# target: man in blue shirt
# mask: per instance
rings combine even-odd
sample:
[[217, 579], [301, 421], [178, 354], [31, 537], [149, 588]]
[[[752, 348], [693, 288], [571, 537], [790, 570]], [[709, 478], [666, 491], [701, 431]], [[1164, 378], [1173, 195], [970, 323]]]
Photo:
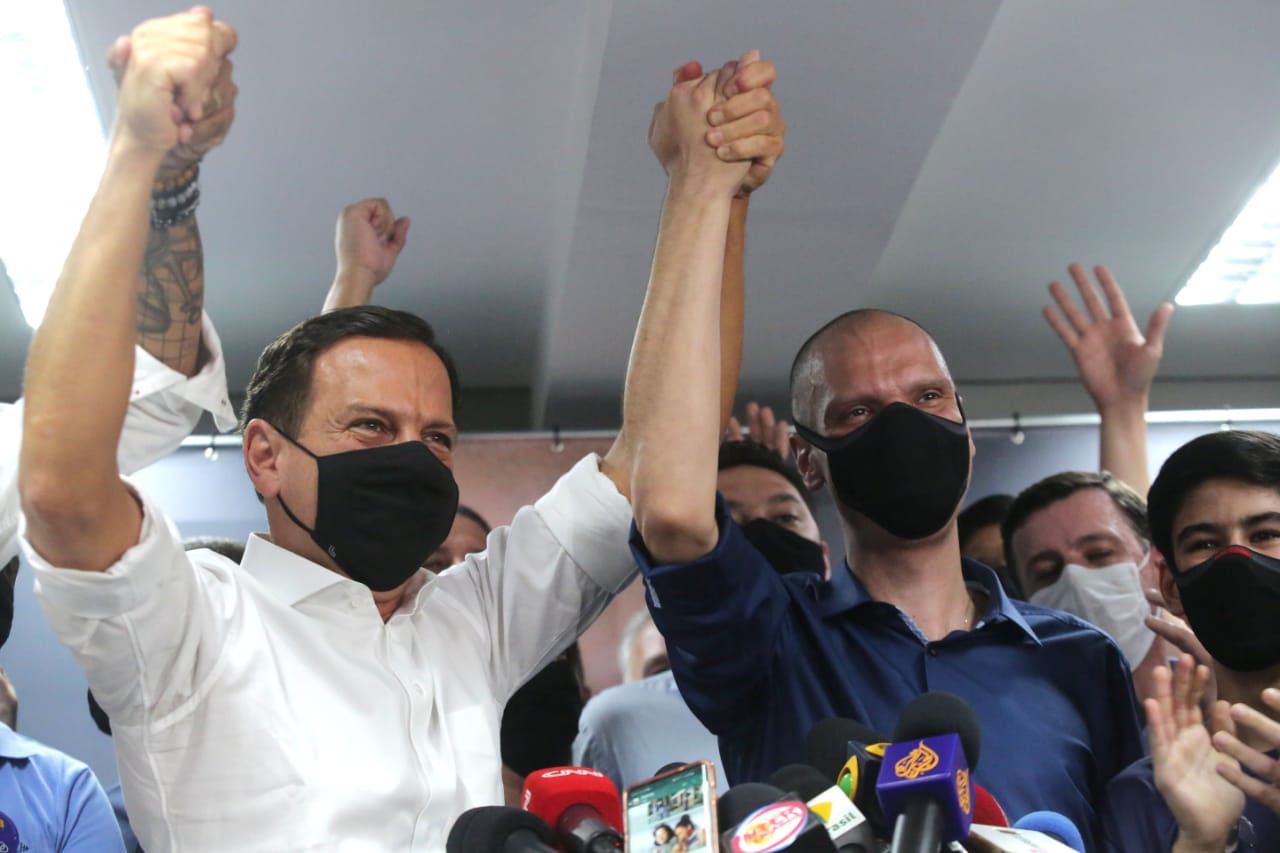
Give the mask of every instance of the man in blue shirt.
[[[52, 851], [56, 853], [123, 853], [124, 848], [111, 805], [93, 772], [84, 764], [56, 750], [18, 734], [11, 727], [12, 717], [0, 718], [0, 851], [15, 853]], [[0, 678], [7, 696], [13, 698], [11, 688], [0, 670]]]
[[[878, 730], [892, 732], [903, 707], [920, 692], [945, 689], [971, 702], [981, 722], [985, 744], [975, 779], [996, 796], [1012, 819], [1039, 808], [1057, 811], [1073, 820], [1097, 850], [1100, 825], [1094, 807], [1109, 780], [1142, 752], [1130, 675], [1117, 646], [1096, 628], [1066, 614], [1007, 599], [991, 569], [960, 557], [955, 519], [968, 483], [973, 447], [953, 381], [937, 346], [925, 331], [908, 319], [882, 311], [853, 311], [824, 326], [799, 351], [791, 375], [798, 466], [809, 488], [831, 484], [842, 520], [846, 559], [827, 582], [806, 574], [780, 578], [716, 499], [715, 439], [718, 434], [715, 345], [721, 329], [716, 302], [685, 282], [682, 307], [647, 329], [648, 304], [637, 335], [674, 362], [668, 373], [628, 378], [626, 412], [654, 419], [633, 475], [633, 547], [646, 581], [650, 610], [666, 638], [675, 677], [689, 706], [718, 737], [730, 782], [764, 779], [781, 765], [802, 759], [805, 736], [815, 723], [835, 715], [854, 718]], [[649, 298], [660, 285], [661, 241]], [[646, 364], [633, 357], [633, 374]]]

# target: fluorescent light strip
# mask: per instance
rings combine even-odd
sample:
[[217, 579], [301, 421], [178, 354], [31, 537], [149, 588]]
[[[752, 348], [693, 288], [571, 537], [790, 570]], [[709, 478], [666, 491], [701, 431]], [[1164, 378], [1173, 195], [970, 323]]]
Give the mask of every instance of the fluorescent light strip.
[[100, 175], [105, 153], [104, 136], [64, 6], [60, 0], [0, 3], [0, 104], [5, 105], [0, 138], [0, 254], [29, 326], [37, 327]]
[[1181, 305], [1280, 303], [1280, 166], [1253, 195], [1176, 297], [1176, 302]]

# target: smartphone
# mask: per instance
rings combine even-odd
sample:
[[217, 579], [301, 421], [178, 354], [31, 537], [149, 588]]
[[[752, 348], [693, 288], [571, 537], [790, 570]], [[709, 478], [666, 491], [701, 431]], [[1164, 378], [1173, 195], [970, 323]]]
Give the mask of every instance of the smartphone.
[[719, 850], [716, 816], [716, 794], [714, 764], [703, 759], [663, 773], [629, 787], [624, 794], [624, 816], [627, 852], [632, 853], [684, 853], [688, 852], [715, 853]]

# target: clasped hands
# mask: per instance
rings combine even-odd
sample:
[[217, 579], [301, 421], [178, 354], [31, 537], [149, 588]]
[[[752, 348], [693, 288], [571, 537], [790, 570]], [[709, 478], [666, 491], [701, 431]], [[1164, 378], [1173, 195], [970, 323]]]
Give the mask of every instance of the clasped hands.
[[674, 70], [668, 99], [655, 106], [648, 134], [650, 147], [672, 181], [704, 181], [713, 186], [729, 190], [736, 198], [745, 198], [765, 183], [784, 148], [785, 127], [772, 88], [777, 73], [773, 64], [760, 59], [759, 51], [751, 50], [717, 70], [705, 73], [699, 62], [689, 62]]

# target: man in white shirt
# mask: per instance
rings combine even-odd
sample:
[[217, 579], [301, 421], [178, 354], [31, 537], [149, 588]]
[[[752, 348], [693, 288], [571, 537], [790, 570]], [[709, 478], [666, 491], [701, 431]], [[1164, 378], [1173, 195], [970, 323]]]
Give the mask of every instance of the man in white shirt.
[[[183, 138], [208, 106], [208, 94], [235, 43], [235, 32], [201, 8], [144, 24], [134, 31], [107, 166], [31, 353], [21, 478], [26, 550], [48, 620], [88, 675], [92, 690], [112, 720], [122, 784], [136, 832], [146, 850], [441, 850], [453, 819], [470, 807], [501, 802], [497, 718], [513, 689], [571, 643], [633, 574], [628, 546], [630, 454], [625, 431], [607, 455], [581, 460], [547, 495], [490, 535], [485, 552], [433, 578], [419, 566], [448, 532], [457, 501], [452, 475], [454, 379], [451, 362], [425, 322], [409, 314], [377, 308], [340, 309], [302, 323], [268, 347], [250, 384], [243, 419], [245, 469], [266, 506], [270, 535], [250, 538], [241, 568], [210, 552], [185, 553], [173, 527], [152, 504], [121, 480], [108, 440], [119, 431], [132, 354], [124, 334], [130, 305], [119, 283], [135, 276], [143, 257], [148, 194], [161, 153]], [[80, 403], [73, 414], [58, 405], [68, 394]]]

